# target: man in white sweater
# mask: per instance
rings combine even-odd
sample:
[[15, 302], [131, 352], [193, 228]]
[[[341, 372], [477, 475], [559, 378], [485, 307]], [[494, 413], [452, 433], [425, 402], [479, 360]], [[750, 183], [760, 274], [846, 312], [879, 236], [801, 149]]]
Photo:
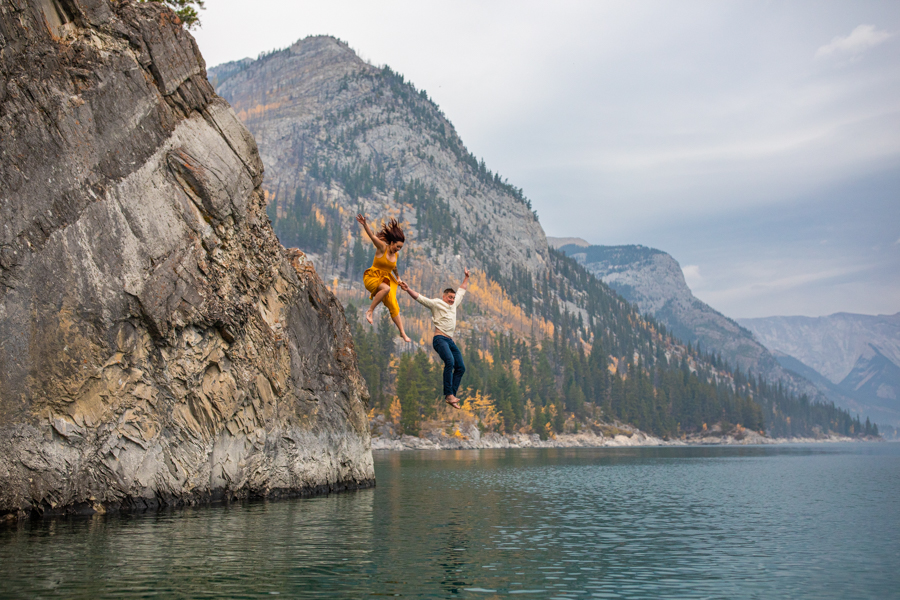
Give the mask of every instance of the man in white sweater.
[[443, 375], [443, 392], [447, 403], [455, 408], [460, 409], [459, 401], [456, 396], [465, 368], [462, 355], [452, 338], [456, 327], [456, 311], [465, 294], [469, 280], [469, 269], [464, 269], [465, 278], [458, 291], [451, 288], [444, 289], [441, 299], [426, 298], [414, 291], [404, 282], [400, 282], [399, 286], [415, 300], [431, 310], [434, 327], [433, 340], [432, 345], [445, 364]]

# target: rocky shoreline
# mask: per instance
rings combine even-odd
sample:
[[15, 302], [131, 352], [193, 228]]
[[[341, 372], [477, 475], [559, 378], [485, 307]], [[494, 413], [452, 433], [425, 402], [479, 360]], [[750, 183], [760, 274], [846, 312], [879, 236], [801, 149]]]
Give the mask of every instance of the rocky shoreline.
[[445, 450], [511, 448], [577, 448], [622, 447], [688, 446], [727, 445], [764, 445], [795, 443], [831, 443], [860, 441], [859, 439], [833, 435], [816, 438], [773, 438], [750, 431], [744, 431], [740, 436], [728, 435], [696, 435], [681, 439], [667, 440], [637, 431], [628, 435], [622, 434], [607, 436], [588, 431], [574, 434], [561, 434], [543, 441], [537, 434], [510, 434], [490, 433], [462, 438], [435, 432], [424, 437], [405, 435], [396, 437], [372, 436], [372, 451]]

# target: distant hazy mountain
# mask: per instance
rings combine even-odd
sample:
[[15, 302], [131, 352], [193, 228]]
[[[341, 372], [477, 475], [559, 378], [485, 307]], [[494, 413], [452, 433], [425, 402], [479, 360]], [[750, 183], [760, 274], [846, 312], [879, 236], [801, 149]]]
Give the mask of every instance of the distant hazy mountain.
[[[837, 389], [824, 391], [795, 371], [785, 369], [771, 352], [754, 338], [751, 332], [695, 297], [688, 286], [679, 263], [671, 256], [663, 251], [639, 245], [613, 246], [586, 246], [569, 244], [560, 246], [560, 250], [575, 259], [626, 299], [638, 306], [641, 312], [654, 317], [680, 339], [719, 354], [732, 365], [760, 374], [769, 379], [784, 382], [789, 389], [821, 400], [830, 399], [842, 406], [850, 404], [849, 399], [841, 397]], [[550, 243], [564, 238], [547, 238]]]
[[844, 313], [838, 313], [824, 317], [773, 317], [738, 320], [741, 324], [754, 333], [763, 344], [778, 355], [780, 362], [787, 367], [791, 358], [821, 376], [824, 380], [856, 401], [857, 405], [846, 407], [870, 414], [879, 422], [900, 425], [900, 314], [875, 316]]
[[837, 313], [826, 317], [782, 316], [748, 319], [738, 319], [739, 323], [754, 333], [766, 347], [795, 357], [820, 373], [834, 383], [839, 383], [850, 374], [862, 354], [872, 345], [895, 364], [900, 365], [900, 314], [875, 316], [846, 313]]

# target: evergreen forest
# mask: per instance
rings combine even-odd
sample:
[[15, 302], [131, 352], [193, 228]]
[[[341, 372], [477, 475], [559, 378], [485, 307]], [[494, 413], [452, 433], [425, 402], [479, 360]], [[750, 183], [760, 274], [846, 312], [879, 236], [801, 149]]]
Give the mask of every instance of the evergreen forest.
[[[553, 337], [538, 343], [503, 333], [471, 333], [459, 340], [467, 367], [460, 398], [479, 396], [490, 399], [501, 417], [498, 431], [537, 433], [543, 438], [588, 427], [607, 434], [614, 423], [624, 423], [666, 439], [715, 430], [720, 432], [763, 431], [778, 437], [810, 436], [830, 432], [848, 436], [877, 435], [877, 427], [830, 404], [814, 403], [786, 392], [783, 387], [732, 369], [718, 357], [677, 343], [662, 327], [635, 314], [634, 309], [589, 274], [580, 280], [582, 266], [556, 253], [554, 258], [575, 280], [551, 276], [540, 283], [550, 302], [536, 302], [555, 325]], [[385, 316], [374, 328], [360, 322], [358, 309], [351, 303], [346, 313], [354, 328], [354, 337], [361, 371], [369, 386], [372, 409], [386, 413], [395, 399], [402, 406], [401, 430], [418, 435], [420, 421], [434, 419], [441, 404], [441, 364], [429, 349], [418, 348], [412, 352], [395, 351], [395, 327]], [[587, 287], [589, 323], [559, 310], [559, 294], [577, 295], [579, 281]], [[593, 346], [587, 351], [583, 339], [595, 330]]]

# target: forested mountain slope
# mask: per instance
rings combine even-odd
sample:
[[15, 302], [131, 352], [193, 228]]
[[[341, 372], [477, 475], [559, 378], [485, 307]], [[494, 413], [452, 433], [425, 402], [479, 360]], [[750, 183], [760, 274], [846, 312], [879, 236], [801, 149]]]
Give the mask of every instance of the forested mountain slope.
[[678, 339], [698, 345], [740, 369], [760, 375], [770, 381], [780, 382], [790, 391], [798, 395], [806, 394], [810, 397], [825, 402], [833, 402], [846, 409], [855, 409], [859, 406], [840, 389], [817, 386], [801, 374], [784, 366], [750, 331], [694, 296], [687, 284], [679, 263], [670, 255], [660, 250], [639, 245], [611, 246], [576, 244], [572, 243], [560, 245], [554, 241], [554, 245], [581, 264], [594, 275], [609, 285], [619, 294], [636, 305], [642, 313], [653, 317], [668, 328]]
[[[432, 296], [460, 280], [464, 266], [475, 270], [469, 293], [461, 309], [460, 339], [469, 364], [465, 394], [488, 396], [506, 430], [527, 430], [544, 434], [619, 419], [666, 436], [695, 431], [721, 423], [790, 434], [809, 434], [816, 426], [824, 431], [859, 432], [860, 424], [832, 407], [812, 406], [740, 374], [731, 374], [719, 360], [682, 345], [567, 256], [549, 249], [542, 229], [525, 196], [471, 154], [437, 106], [389, 68], [376, 68], [362, 61], [344, 43], [329, 37], [312, 37], [253, 61], [230, 63], [210, 70], [211, 79], [255, 136], [266, 167], [269, 213], [282, 242], [305, 250], [345, 304], [360, 307], [368, 300], [362, 285], [362, 271], [371, 264], [371, 248], [362, 242], [353, 216], [360, 210], [375, 218], [397, 217], [404, 223], [408, 242], [401, 254], [400, 273], [415, 289]], [[408, 298], [401, 298], [401, 311], [414, 344], [397, 343], [391, 325], [358, 326], [355, 341], [377, 412], [403, 411], [403, 428], [412, 432], [437, 409], [430, 399], [438, 395], [430, 353], [415, 354], [429, 345], [431, 325], [428, 313]]]

